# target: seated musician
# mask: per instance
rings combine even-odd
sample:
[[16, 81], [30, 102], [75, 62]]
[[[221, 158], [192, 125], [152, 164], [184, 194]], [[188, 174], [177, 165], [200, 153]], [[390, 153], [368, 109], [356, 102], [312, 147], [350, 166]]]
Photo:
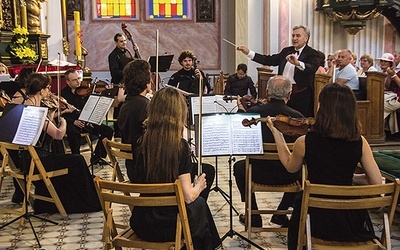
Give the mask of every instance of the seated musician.
[[[55, 140], [61, 140], [64, 136], [66, 132], [67, 124], [66, 120], [62, 117], [59, 118], [60, 125], [57, 127], [53, 122], [54, 111], [49, 109], [49, 114], [45, 121], [43, 131], [39, 140], [39, 145], [35, 148], [47, 172], [65, 168], [68, 168], [68, 174], [51, 179], [57, 193], [67, 213], [79, 213], [100, 211], [101, 207], [91, 176], [84, 157], [78, 154], [56, 154], [52, 149], [52, 145]], [[32, 73], [28, 78], [27, 90], [28, 98], [25, 102], [26, 105], [41, 106], [42, 100], [48, 97], [50, 93], [51, 83], [51, 78], [47, 75], [36, 73]], [[55, 204], [36, 199], [33, 205], [35, 213], [57, 213], [58, 211]], [[43, 180], [34, 182], [36, 194], [47, 196], [48, 192]], [[23, 158], [28, 154], [21, 154], [19, 161], [19, 166], [24, 163], [27, 169], [31, 160]], [[72, 112], [73, 106], [69, 107], [68, 112]]]
[[67, 85], [61, 92], [62, 97], [64, 97], [68, 103], [74, 106], [78, 109], [71, 113], [64, 116], [67, 122], [67, 132], [66, 130], [67, 137], [72, 154], [80, 154], [80, 147], [81, 135], [79, 134], [86, 132], [99, 136], [98, 142], [94, 151], [94, 155], [92, 156], [91, 163], [97, 163], [101, 158], [105, 158], [107, 154], [103, 144], [102, 139], [106, 137], [111, 140], [113, 133], [113, 129], [110, 127], [103, 124], [99, 125], [93, 124], [88, 124], [78, 119], [80, 114], [78, 110], [82, 110], [85, 104], [88, 99], [88, 96], [79, 96], [76, 91], [77, 88], [81, 86], [81, 79], [79, 75], [75, 69], [68, 69], [65, 73], [65, 78]]
[[203, 79], [203, 93], [207, 94], [211, 91], [211, 87], [205, 75], [201, 70], [197, 69], [197, 59], [192, 51], [188, 50], [183, 50], [180, 55], [178, 59], [179, 62], [182, 67], [179, 71], [175, 72], [171, 77], [168, 83], [168, 85], [174, 86], [187, 92], [192, 93], [199, 94], [199, 80], [201, 75]]
[[[289, 79], [282, 76], [276, 76], [269, 79], [266, 91], [269, 103], [249, 108], [246, 112], [251, 113], [258, 113], [263, 117], [281, 115], [285, 115], [294, 118], [303, 118], [302, 114], [286, 105], [291, 95], [292, 85]], [[283, 184], [290, 184], [297, 180], [301, 180], [301, 170], [294, 173], [289, 173], [279, 161], [274, 161], [252, 160], [252, 170], [253, 182], [264, 184], [272, 184], [276, 185]], [[238, 188], [240, 192], [242, 202], [245, 202], [245, 159], [234, 163], [234, 174]], [[277, 209], [285, 210], [293, 206], [294, 200], [296, 193], [284, 193], [283, 197]], [[289, 220], [286, 215], [272, 215], [271, 222], [287, 228]], [[274, 142], [272, 135], [266, 125], [262, 123], [262, 130], [263, 142]], [[252, 215], [252, 227], [262, 227], [262, 220], [261, 215]], [[252, 208], [258, 209], [254, 193], [251, 198]], [[244, 214], [239, 214], [239, 221], [244, 225], [245, 219]], [[242, 111], [245, 109], [238, 99], [238, 112]], [[284, 135], [287, 140], [293, 142], [296, 138]]]
[[[136, 144], [138, 139], [142, 136], [145, 131], [145, 127], [144, 122], [147, 117], [147, 107], [150, 101], [145, 97], [148, 92], [151, 91], [150, 65], [146, 60], [138, 59], [129, 63], [128, 63], [123, 72], [127, 96], [125, 101], [122, 106], [117, 122], [121, 129], [122, 141], [124, 143], [129, 143]], [[207, 177], [207, 185], [205, 190], [200, 195], [207, 201], [211, 187], [213, 183], [215, 175], [215, 168], [209, 164], [203, 163], [202, 166], [203, 173], [205, 173]], [[138, 180], [133, 170], [133, 161], [130, 160], [126, 160], [126, 167], [128, 176], [131, 181]], [[197, 174], [197, 163], [192, 163], [192, 169], [191, 176], [193, 180]], [[158, 142], [168, 148], [168, 144], [164, 143], [160, 137]]]
[[238, 96], [238, 95], [242, 97], [245, 95], [247, 95], [249, 90], [250, 90], [251, 97], [256, 98], [257, 94], [254, 84], [251, 77], [247, 75], [247, 65], [242, 63], [237, 65], [236, 73], [229, 76], [226, 82], [226, 84], [224, 92], [225, 95], [234, 96]]
[[[316, 120], [312, 130], [305, 135], [298, 138], [295, 142], [293, 151], [291, 154], [285, 144], [285, 140], [281, 132], [276, 129], [271, 119], [267, 118], [267, 124], [273, 135], [278, 148], [279, 158], [287, 170], [292, 173], [297, 172], [301, 169], [304, 159], [307, 163], [308, 180], [312, 183], [335, 185], [352, 185], [353, 179], [353, 174], [359, 162], [364, 171], [366, 184], [382, 184], [382, 177], [380, 171], [374, 159], [368, 142], [361, 134], [361, 126], [358, 117], [356, 99], [350, 88], [344, 85], [333, 83], [324, 86], [319, 95], [319, 109], [316, 115]], [[325, 240], [340, 241], [365, 241], [376, 238], [374, 233], [367, 228], [369, 217], [367, 210], [353, 210], [327, 211], [323, 209], [309, 209], [311, 222], [312, 236]], [[297, 197], [289, 225], [288, 238], [288, 249], [298, 249], [297, 244], [301, 204], [301, 196]]]
[[[186, 102], [182, 94], [174, 88], [167, 87], [157, 91], [148, 107], [148, 122], [146, 131], [141, 139], [133, 146], [134, 154], [134, 162], [135, 179], [131, 182], [140, 183], [163, 183], [174, 182], [177, 178], [181, 181], [184, 199], [186, 204], [190, 229], [195, 249], [215, 249], [222, 244], [216, 226], [209, 208], [200, 193], [206, 189], [208, 177], [205, 173], [192, 180], [191, 175], [192, 169], [190, 148], [186, 140], [182, 139], [188, 111]], [[151, 241], [175, 241], [177, 208], [160, 207], [162, 208], [134, 207], [130, 221], [131, 227], [140, 238]]]

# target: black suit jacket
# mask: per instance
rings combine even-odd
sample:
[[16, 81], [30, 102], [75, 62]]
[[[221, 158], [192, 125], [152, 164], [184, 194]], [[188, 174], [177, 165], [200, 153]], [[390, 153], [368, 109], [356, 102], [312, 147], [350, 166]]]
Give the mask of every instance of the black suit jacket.
[[[295, 66], [294, 79], [298, 88], [302, 89], [306, 87], [310, 87], [313, 88], [315, 73], [318, 68], [318, 52], [312, 48], [310, 46], [306, 45], [299, 56], [298, 60], [304, 63], [305, 67], [304, 72], [296, 67]], [[256, 53], [253, 61], [257, 62], [264, 65], [273, 66], [278, 66], [278, 75], [282, 75], [285, 66], [287, 62], [286, 56], [294, 52], [295, 50], [293, 46], [282, 49], [281, 53], [270, 55], [263, 55]]]

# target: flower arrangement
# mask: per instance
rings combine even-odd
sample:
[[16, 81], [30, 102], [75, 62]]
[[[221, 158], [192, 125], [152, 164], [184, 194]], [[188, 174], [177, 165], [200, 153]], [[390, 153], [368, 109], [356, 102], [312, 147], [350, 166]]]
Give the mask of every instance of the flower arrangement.
[[10, 46], [11, 50], [11, 54], [17, 58], [24, 64], [31, 64], [35, 62], [38, 58], [38, 56], [28, 41], [28, 37], [29, 33], [27, 29], [28, 28], [17, 26], [13, 29], [14, 39], [13, 37], [13, 42]]

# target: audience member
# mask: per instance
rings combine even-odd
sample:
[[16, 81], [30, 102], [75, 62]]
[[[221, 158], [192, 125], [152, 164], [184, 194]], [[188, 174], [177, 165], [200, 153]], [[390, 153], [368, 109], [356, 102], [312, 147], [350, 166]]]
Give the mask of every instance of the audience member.
[[[295, 118], [303, 118], [302, 114], [286, 105], [291, 96], [292, 85], [290, 80], [283, 76], [276, 76], [269, 79], [266, 90], [268, 103], [250, 108], [245, 112], [252, 113], [258, 113], [263, 117], [281, 115], [286, 115]], [[254, 160], [250, 162], [252, 165], [252, 178], [255, 183], [276, 185], [289, 184], [297, 180], [301, 180], [301, 171], [294, 173], [289, 173], [279, 161], [272, 161]], [[242, 202], [245, 201], [245, 160], [240, 160], [234, 164], [234, 174], [238, 188], [240, 192]], [[283, 197], [278, 207], [281, 211], [293, 206], [294, 200], [296, 193], [284, 193]], [[288, 217], [285, 215], [273, 215], [270, 222], [286, 227], [288, 226]], [[263, 142], [274, 142], [271, 132], [264, 123], [262, 127]], [[252, 218], [252, 226], [257, 227], [262, 227], [262, 221], [261, 215], [254, 215]], [[252, 194], [251, 201], [252, 205], [252, 209], [258, 209], [255, 196], [256, 195]], [[239, 214], [239, 220], [243, 225], [245, 221], [244, 214]], [[285, 136], [286, 140], [290, 142], [294, 142], [296, 138], [289, 136]], [[239, 112], [243, 111], [243, 107], [238, 99], [239, 107]]]
[[[140, 140], [133, 146], [135, 166], [134, 183], [160, 183], [173, 182], [178, 178], [181, 182], [188, 213], [190, 229], [195, 249], [215, 249], [221, 245], [221, 240], [208, 205], [200, 194], [207, 187], [206, 174], [202, 174], [192, 181], [191, 175], [192, 169], [190, 148], [186, 140], [182, 138], [188, 112], [186, 102], [182, 94], [174, 88], [167, 87], [156, 92], [148, 107], [148, 120], [146, 132]], [[175, 238], [177, 209], [172, 207], [151, 208], [145, 207], [134, 207], [130, 221], [131, 227], [141, 239], [153, 241], [173, 241]]]
[[257, 94], [256, 90], [254, 86], [254, 82], [252, 81], [251, 77], [247, 75], [247, 65], [242, 63], [238, 65], [235, 74], [229, 76], [226, 82], [226, 84], [224, 92], [225, 95], [236, 96], [241, 96], [241, 97], [248, 94], [248, 91], [250, 91], [251, 96], [256, 99]]
[[351, 65], [352, 55], [351, 57], [352, 53], [349, 49], [344, 49], [339, 52], [337, 60], [336, 59], [336, 64], [338, 68], [336, 70], [336, 79], [333, 79], [335, 82], [343, 85], [347, 85], [350, 89], [355, 90], [359, 90], [359, 82], [356, 71], [352, 64]]
[[[319, 105], [313, 130], [297, 139], [292, 154], [288, 149], [282, 133], [275, 128], [271, 118], [267, 117], [267, 125], [271, 130], [278, 147], [279, 157], [282, 163], [289, 172], [296, 172], [300, 170], [304, 161], [307, 162], [308, 179], [311, 183], [335, 185], [352, 185], [354, 172], [360, 163], [365, 175], [365, 181], [369, 184], [382, 184], [382, 177], [380, 171], [373, 157], [371, 149], [367, 141], [361, 134], [361, 127], [357, 112], [355, 96], [348, 86], [334, 83], [324, 86], [319, 96]], [[368, 210], [351, 211], [347, 210], [333, 211], [327, 211], [323, 209], [310, 209], [309, 212], [311, 220], [312, 236], [326, 240], [343, 241], [353, 241], [374, 239], [375, 235], [367, 226], [369, 219]], [[289, 225], [288, 240], [288, 250], [297, 249], [298, 233], [304, 232], [298, 232], [301, 207], [301, 196], [298, 196]]]
[[312, 117], [314, 113], [314, 97], [313, 88], [315, 73], [319, 65], [318, 58], [318, 52], [314, 49], [307, 45], [310, 38], [310, 31], [308, 27], [300, 25], [292, 28], [292, 42], [293, 46], [285, 47], [280, 53], [271, 55], [262, 55], [250, 50], [245, 46], [238, 46], [237, 49], [254, 61], [264, 65], [273, 66], [278, 66], [278, 75], [282, 75], [290, 79], [293, 85], [291, 98], [287, 105], [299, 111], [304, 115], [308, 117]]
[[9, 72], [8, 68], [5, 64], [1, 63], [0, 64], [0, 74], [9, 74]]
[[367, 77], [366, 72], [377, 71], [377, 70], [373, 65], [373, 59], [370, 54], [365, 54], [361, 56], [360, 61], [360, 68], [357, 72], [357, 76], [360, 77]]

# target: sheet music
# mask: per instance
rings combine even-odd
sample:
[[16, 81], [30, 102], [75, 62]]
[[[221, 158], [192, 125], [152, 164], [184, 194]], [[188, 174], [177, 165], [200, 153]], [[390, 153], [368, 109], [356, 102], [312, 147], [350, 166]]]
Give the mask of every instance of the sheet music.
[[45, 122], [48, 110], [47, 108], [42, 107], [30, 106], [26, 106], [23, 111], [18, 126], [17, 131], [12, 142], [13, 143], [23, 145], [36, 145], [39, 138]]
[[263, 144], [262, 139], [261, 126], [244, 127], [242, 124], [243, 119], [259, 118], [260, 114], [253, 114], [241, 113], [239, 114], [224, 114], [206, 115], [202, 117], [202, 150], [203, 156], [235, 155], [263, 154]]
[[82, 121], [84, 121], [95, 124], [100, 125], [104, 119], [114, 100], [115, 99], [104, 96], [90, 95], [78, 119]]
[[[224, 95], [215, 95], [211, 96], [203, 96], [202, 99], [202, 114], [225, 113], [236, 113], [237, 111], [237, 102], [236, 100], [228, 101], [223, 100]], [[193, 125], [194, 117], [195, 115], [199, 114], [199, 105], [200, 105], [198, 96], [191, 96], [190, 99], [190, 108], [191, 113], [192, 123]]]

